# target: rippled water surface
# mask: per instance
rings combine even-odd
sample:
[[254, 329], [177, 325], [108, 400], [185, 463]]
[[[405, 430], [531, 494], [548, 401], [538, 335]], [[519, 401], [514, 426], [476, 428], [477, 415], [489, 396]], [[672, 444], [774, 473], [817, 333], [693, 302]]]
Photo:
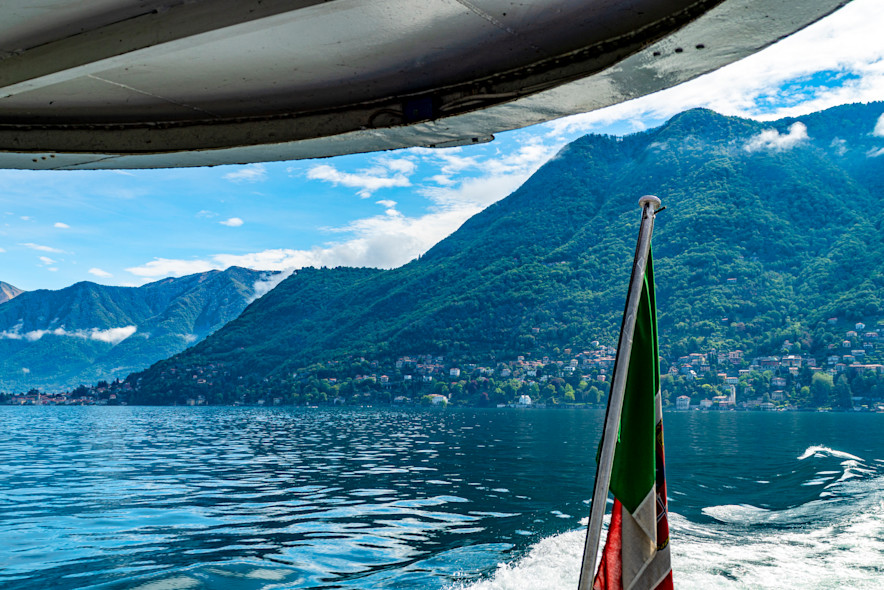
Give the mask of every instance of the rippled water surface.
[[[603, 413], [591, 411], [183, 408], [6, 408], [0, 408], [0, 588], [136, 588], [140, 589], [401, 588], [541, 589], [575, 587], [594, 468], [593, 459]], [[701, 413], [667, 413], [665, 423], [675, 577], [678, 587], [837, 588], [881, 588], [884, 581], [884, 415]]]

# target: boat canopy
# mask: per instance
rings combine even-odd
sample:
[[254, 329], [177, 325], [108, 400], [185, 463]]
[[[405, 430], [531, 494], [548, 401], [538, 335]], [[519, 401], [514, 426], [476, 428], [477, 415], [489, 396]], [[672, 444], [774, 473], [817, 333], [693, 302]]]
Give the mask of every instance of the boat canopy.
[[491, 141], [495, 133], [597, 109], [671, 87], [749, 55], [838, 9], [849, 0], [539, 0], [527, 3], [504, 0], [43, 0], [38, 2], [14, 0], [0, 7], [0, 167], [37, 169], [146, 168], [211, 165], [322, 157], [416, 146], [443, 147]]

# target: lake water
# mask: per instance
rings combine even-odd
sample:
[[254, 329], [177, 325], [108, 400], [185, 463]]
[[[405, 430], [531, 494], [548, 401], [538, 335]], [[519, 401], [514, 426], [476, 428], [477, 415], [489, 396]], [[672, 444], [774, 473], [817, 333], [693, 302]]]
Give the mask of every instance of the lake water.
[[[76, 407], [2, 407], [0, 413], [0, 585], [4, 589], [185, 589], [378, 588], [542, 590], [575, 588], [582, 547], [602, 412], [559, 410], [448, 410]], [[884, 415], [821, 413], [692, 413], [664, 415], [675, 584], [681, 588], [884, 588]]]

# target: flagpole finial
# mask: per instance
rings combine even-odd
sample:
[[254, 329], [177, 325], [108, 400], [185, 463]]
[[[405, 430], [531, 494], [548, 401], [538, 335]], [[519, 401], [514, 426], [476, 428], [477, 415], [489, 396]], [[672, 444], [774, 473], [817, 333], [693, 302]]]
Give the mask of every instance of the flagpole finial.
[[645, 195], [640, 198], [638, 203], [641, 208], [644, 209], [645, 205], [649, 204], [653, 206], [654, 210], [660, 208], [662, 202], [658, 197], [651, 195]]

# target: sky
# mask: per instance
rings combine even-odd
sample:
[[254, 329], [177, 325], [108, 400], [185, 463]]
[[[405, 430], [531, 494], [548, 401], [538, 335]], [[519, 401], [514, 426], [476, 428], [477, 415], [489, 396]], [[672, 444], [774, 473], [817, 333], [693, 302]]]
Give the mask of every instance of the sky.
[[291, 270], [306, 266], [351, 266], [396, 267], [418, 257], [476, 213], [512, 192], [564, 145], [587, 133], [629, 134], [658, 126], [685, 108], [706, 107], [723, 114], [766, 120], [809, 113], [841, 104], [884, 100], [884, 11], [879, 0], [855, 0], [833, 15], [757, 54], [680, 86], [601, 110], [499, 134], [492, 143], [440, 150], [418, 148], [324, 159], [206, 168], [121, 171], [0, 171], [0, 280], [25, 290], [58, 289], [86, 280], [108, 285], [139, 286], [155, 280], [237, 265], [263, 270]]

